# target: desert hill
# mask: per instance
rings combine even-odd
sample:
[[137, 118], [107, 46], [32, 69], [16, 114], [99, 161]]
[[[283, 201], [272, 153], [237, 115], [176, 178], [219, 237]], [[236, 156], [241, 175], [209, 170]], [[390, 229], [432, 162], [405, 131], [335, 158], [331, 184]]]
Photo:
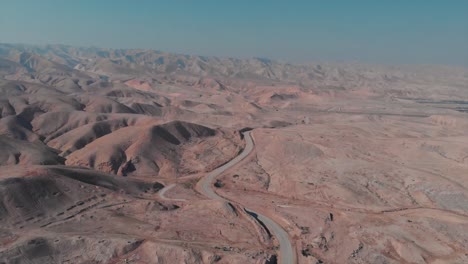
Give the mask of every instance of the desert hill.
[[[43, 45], [0, 44], [0, 263], [151, 263], [155, 260], [162, 263], [276, 263], [281, 257], [281, 243], [290, 242], [297, 263], [467, 263], [468, 219], [468, 183], [465, 175], [468, 170], [468, 68], [434, 65], [376, 65], [353, 63], [324, 63], [294, 64], [261, 58], [237, 59], [178, 54], [140, 49], [81, 48], [62, 45]], [[228, 167], [210, 183], [209, 189], [227, 201], [208, 198], [201, 182], [212, 172]], [[284, 233], [285, 242], [262, 221], [260, 214], [277, 224]], [[250, 149], [242, 160], [234, 159]]]

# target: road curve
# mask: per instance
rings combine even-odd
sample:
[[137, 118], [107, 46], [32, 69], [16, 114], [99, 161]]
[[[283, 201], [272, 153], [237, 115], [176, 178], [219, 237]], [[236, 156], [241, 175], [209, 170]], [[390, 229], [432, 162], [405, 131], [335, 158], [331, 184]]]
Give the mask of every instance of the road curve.
[[[216, 177], [220, 175], [225, 171], [238, 163], [246, 157], [254, 149], [254, 143], [249, 130], [243, 133], [246, 141], [246, 145], [244, 149], [240, 154], [230, 161], [214, 170], [200, 180], [201, 190], [204, 195], [215, 200], [230, 201], [220, 196], [213, 191], [213, 185], [212, 183]], [[279, 257], [279, 263], [284, 264], [291, 264], [295, 263], [295, 254], [287, 232], [279, 225], [271, 219], [250, 209], [244, 208], [249, 212], [256, 214], [258, 219], [264, 223], [271, 233], [275, 236], [279, 243], [280, 250]]]
[[164, 200], [175, 201], [183, 202], [186, 201], [185, 199], [169, 198], [165, 196], [165, 193], [177, 185], [175, 184], [171, 184], [166, 186], [158, 192], [160, 193], [159, 194], [160, 198]]

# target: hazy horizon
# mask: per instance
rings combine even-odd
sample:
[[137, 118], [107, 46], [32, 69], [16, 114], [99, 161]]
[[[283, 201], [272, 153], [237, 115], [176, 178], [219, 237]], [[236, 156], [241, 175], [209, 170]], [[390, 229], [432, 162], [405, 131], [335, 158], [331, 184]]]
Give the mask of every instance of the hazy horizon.
[[97, 0], [3, 0], [0, 7], [0, 263], [188, 263], [279, 264], [338, 263], [468, 263], [468, 1], [413, 0], [375, 1], [259, 0], [255, 1]]
[[452, 1], [448, 3], [432, 1], [377, 3], [370, 1], [332, 3], [301, 1], [290, 4], [280, 1], [272, 1], [267, 4], [238, 1], [234, 3], [218, 3], [214, 1], [192, 2], [162, 2], [140, 1], [137, 5], [128, 1], [101, 1], [57, 2], [48, 0], [39, 2], [22, 0], [2, 3], [0, 11], [0, 42], [38, 45], [61, 44], [79, 47], [92, 47], [122, 49], [148, 49], [183, 54], [240, 58], [259, 57], [294, 63], [304, 63], [316, 61], [351, 62], [386, 64], [438, 64], [468, 66], [468, 1]]

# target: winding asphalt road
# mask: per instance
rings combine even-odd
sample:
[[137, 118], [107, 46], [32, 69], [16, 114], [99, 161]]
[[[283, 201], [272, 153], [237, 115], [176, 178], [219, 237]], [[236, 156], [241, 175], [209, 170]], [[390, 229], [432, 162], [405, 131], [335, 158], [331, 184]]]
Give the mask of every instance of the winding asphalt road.
[[[215, 200], [220, 200], [230, 202], [232, 202], [220, 196], [213, 191], [213, 182], [216, 177], [220, 175], [228, 169], [235, 165], [245, 158], [254, 148], [254, 143], [249, 130], [243, 133], [246, 141], [246, 147], [240, 154], [230, 161], [214, 170], [200, 180], [201, 190], [205, 196]], [[264, 223], [269, 230], [278, 240], [280, 248], [279, 259], [281, 264], [291, 264], [295, 263], [295, 254], [287, 232], [279, 225], [271, 219], [250, 209], [244, 208], [250, 213], [256, 214], [258, 220]]]

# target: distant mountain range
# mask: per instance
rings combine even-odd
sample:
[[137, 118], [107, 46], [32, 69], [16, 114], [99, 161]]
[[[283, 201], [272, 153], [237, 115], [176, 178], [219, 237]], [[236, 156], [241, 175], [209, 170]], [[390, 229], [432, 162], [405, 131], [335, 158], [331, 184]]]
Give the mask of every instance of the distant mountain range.
[[197, 83], [192, 79], [213, 78], [227, 86], [230, 82], [249, 81], [265, 84], [278, 83], [296, 85], [305, 88], [315, 87], [319, 88], [323, 87], [340, 88], [346, 89], [360, 87], [384, 88], [396, 83], [414, 80], [425, 82], [450, 82], [450, 85], [465, 85], [468, 80], [468, 69], [459, 67], [426, 65], [403, 65], [397, 66], [383, 65], [326, 63], [301, 65], [290, 64], [261, 58], [241, 59], [198, 56], [169, 53], [152, 50], [134, 49], [119, 49], [85, 48], [62, 45], [49, 45], [41, 46], [14, 44], [0, 44], [0, 76], [7, 76], [11, 79], [15, 73], [28, 73], [31, 78], [49, 84], [54, 82], [61, 81], [65, 78], [119, 80], [126, 80], [134, 78], [139, 78], [151, 81], [166, 82], [170, 80], [184, 80], [190, 83]]

